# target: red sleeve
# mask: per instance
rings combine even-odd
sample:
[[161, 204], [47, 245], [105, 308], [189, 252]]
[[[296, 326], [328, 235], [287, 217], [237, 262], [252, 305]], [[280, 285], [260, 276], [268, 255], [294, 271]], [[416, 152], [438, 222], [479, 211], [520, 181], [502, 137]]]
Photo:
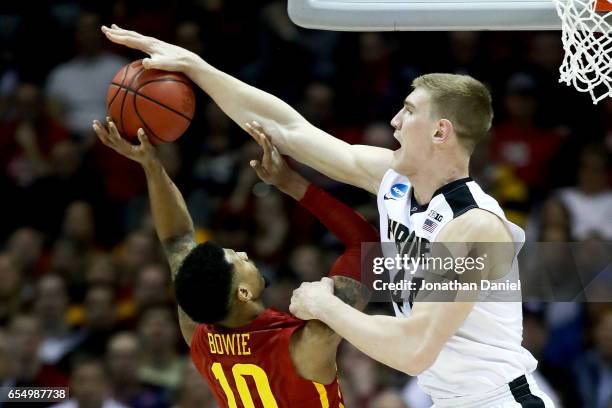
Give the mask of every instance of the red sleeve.
[[349, 277], [356, 280], [361, 281], [361, 242], [377, 242], [379, 238], [378, 231], [358, 213], [330, 195], [323, 190], [311, 183], [300, 203], [304, 207], [317, 217], [322, 224], [326, 226], [345, 246], [345, 251], [336, 261], [330, 271], [330, 276], [340, 275]]

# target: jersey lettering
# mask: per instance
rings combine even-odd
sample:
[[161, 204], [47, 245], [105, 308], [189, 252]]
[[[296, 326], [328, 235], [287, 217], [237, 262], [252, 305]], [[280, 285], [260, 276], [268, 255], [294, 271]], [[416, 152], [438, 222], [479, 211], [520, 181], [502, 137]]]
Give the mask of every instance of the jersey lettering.
[[251, 350], [248, 343], [250, 337], [250, 333], [237, 333], [227, 334], [207, 333], [208, 340], [208, 344], [211, 354], [230, 355], [246, 356], [251, 354]]

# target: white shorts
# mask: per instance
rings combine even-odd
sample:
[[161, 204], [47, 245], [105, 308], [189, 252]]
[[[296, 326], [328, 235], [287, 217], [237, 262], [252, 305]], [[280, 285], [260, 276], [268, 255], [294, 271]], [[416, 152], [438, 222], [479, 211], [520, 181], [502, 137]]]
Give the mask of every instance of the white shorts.
[[550, 397], [545, 394], [537, 385], [531, 374], [527, 374], [519, 377], [511, 382], [491, 392], [482, 395], [456, 398], [442, 399], [435, 399], [432, 408], [534, 408], [554, 408], [555, 406]]

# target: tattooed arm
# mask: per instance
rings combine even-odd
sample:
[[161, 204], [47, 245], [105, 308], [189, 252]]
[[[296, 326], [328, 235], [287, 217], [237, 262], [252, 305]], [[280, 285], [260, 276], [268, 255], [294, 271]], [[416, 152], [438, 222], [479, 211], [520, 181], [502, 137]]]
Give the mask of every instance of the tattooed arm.
[[[193, 223], [181, 193], [169, 177], [160, 162], [156, 160], [147, 165], [143, 165], [145, 172], [149, 194], [150, 205], [158, 237], [162, 244], [169, 264], [173, 281], [183, 260], [195, 246]], [[197, 324], [189, 318], [178, 305], [178, 311], [179, 325], [184, 339], [189, 346]]]
[[[195, 245], [194, 236], [194, 226], [181, 193], [168, 175], [156, 156], [154, 147], [150, 143], [144, 132], [140, 129], [138, 133], [140, 145], [132, 145], [121, 137], [114, 123], [108, 117], [106, 125], [94, 120], [93, 127], [99, 138], [103, 143], [120, 154], [139, 163], [143, 168], [146, 176], [151, 209], [158, 237], [162, 244], [170, 267], [173, 281], [183, 260]], [[191, 343], [191, 338], [197, 325], [178, 307], [179, 324], [183, 336], [188, 345]]]

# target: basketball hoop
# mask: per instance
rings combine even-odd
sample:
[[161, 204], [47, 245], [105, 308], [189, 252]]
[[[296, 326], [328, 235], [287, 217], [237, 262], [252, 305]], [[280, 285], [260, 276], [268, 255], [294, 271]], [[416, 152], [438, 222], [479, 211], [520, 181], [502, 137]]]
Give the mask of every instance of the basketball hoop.
[[612, 97], [612, 0], [553, 0], [558, 14], [562, 21], [562, 39], [565, 55], [563, 62], [560, 68], [560, 81], [572, 86], [581, 92], [589, 92], [594, 104], [608, 97]]

